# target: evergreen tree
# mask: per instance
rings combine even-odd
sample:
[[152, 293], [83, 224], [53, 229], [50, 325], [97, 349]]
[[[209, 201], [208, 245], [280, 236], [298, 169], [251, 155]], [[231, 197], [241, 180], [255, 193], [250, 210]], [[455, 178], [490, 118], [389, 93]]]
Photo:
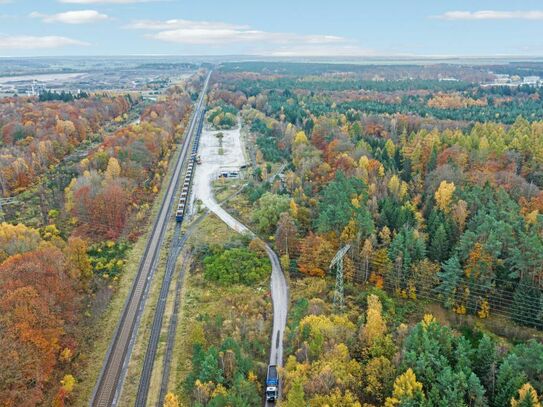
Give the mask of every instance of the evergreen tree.
[[488, 406], [487, 400], [485, 397], [485, 389], [481, 383], [478, 377], [472, 372], [468, 379], [468, 386], [467, 393], [469, 401], [469, 405], [475, 407], [484, 407]]
[[450, 240], [449, 239], [444, 225], [442, 223], [437, 229], [435, 234], [432, 236], [429, 249], [429, 257], [433, 260], [438, 262], [442, 262], [448, 257]]
[[541, 318], [541, 292], [531, 278], [524, 278], [517, 286], [514, 293], [512, 312], [514, 321], [520, 324], [541, 328], [543, 325]]
[[398, 263], [400, 270], [397, 270], [395, 278], [398, 280], [394, 282], [404, 288], [410, 276], [411, 267], [412, 263], [422, 260], [424, 258], [426, 251], [425, 243], [416, 230], [409, 227], [404, 227], [395, 237], [392, 242], [390, 247], [389, 256], [392, 262]]
[[476, 351], [474, 354], [474, 358], [473, 369], [487, 390], [487, 394], [490, 399], [494, 397], [497, 366], [498, 361], [495, 343], [488, 335], [484, 334], [480, 340]]
[[213, 346], [208, 349], [205, 357], [202, 362], [200, 371], [199, 376], [199, 380], [203, 383], [211, 382], [218, 383], [222, 383], [224, 379], [223, 378], [223, 370], [219, 367], [218, 356], [218, 350]]
[[334, 181], [330, 182], [321, 192], [318, 207], [319, 215], [316, 221], [316, 227], [319, 232], [325, 232], [334, 231], [339, 235], [353, 217], [357, 220], [359, 228], [363, 235], [367, 235], [373, 231], [373, 222], [365, 204], [367, 197], [367, 188], [363, 181], [354, 177], [347, 178], [342, 172], [338, 172]]
[[447, 308], [452, 308], [455, 303], [456, 289], [463, 275], [463, 271], [457, 256], [455, 255], [442, 264], [442, 271], [438, 272], [438, 276], [441, 281], [440, 285], [435, 289], [443, 296], [444, 304]]
[[500, 367], [497, 375], [495, 396], [492, 405], [495, 407], [501, 407], [510, 405], [510, 400], [516, 395], [517, 391], [527, 380], [527, 376], [521, 369], [518, 356], [514, 354], [510, 354], [503, 362]]
[[435, 145], [434, 145], [432, 149], [429, 161], [427, 167], [427, 173], [428, 173], [436, 169], [437, 165], [438, 150], [437, 149]]

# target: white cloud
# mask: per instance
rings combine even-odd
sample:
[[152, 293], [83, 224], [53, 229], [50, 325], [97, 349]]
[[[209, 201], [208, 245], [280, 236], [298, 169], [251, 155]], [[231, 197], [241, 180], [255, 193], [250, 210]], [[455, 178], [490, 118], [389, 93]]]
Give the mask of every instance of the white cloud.
[[449, 11], [434, 17], [435, 18], [446, 20], [509, 20], [513, 19], [524, 20], [543, 20], [543, 10], [521, 11], [507, 11], [485, 10], [472, 12], [468, 11]]
[[95, 10], [80, 10], [76, 11], [69, 11], [56, 14], [49, 15], [43, 14], [36, 12], [30, 14], [31, 17], [40, 18], [45, 22], [50, 23], [56, 22], [70, 24], [80, 24], [93, 23], [105, 20], [109, 18], [106, 14], [102, 14]]
[[241, 25], [218, 22], [198, 21], [179, 19], [164, 20], [166, 21], [156, 20], [137, 20], [126, 26], [125, 28], [148, 30], [162, 30], [185, 29], [236, 29], [241, 30], [251, 28], [247, 25]]
[[0, 36], [0, 49], [39, 49], [56, 48], [75, 45], [80, 46], [89, 45], [88, 43], [66, 37], [58, 36]]
[[190, 45], [214, 45], [234, 43], [254, 43], [260, 46], [264, 44], [285, 45], [308, 45], [313, 47], [336, 44], [345, 44], [350, 41], [342, 37], [331, 35], [302, 35], [290, 33], [274, 32], [268, 32], [254, 29], [247, 25], [243, 25], [220, 22], [197, 21], [177, 19], [163, 21], [151, 20], [138, 20], [125, 27], [157, 32], [145, 35], [149, 38], [166, 42]]
[[57, 0], [61, 3], [74, 4], [122, 4], [143, 3], [156, 1], [160, 1], [158, 0]]

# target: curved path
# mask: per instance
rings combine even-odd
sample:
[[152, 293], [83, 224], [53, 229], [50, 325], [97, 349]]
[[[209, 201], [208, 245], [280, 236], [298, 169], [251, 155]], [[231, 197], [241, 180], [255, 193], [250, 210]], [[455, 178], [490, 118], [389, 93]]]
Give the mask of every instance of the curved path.
[[[239, 129], [230, 131], [223, 131], [223, 154], [219, 155], [218, 142], [213, 132], [203, 131], [201, 138], [199, 152], [202, 158], [202, 164], [197, 167], [194, 183], [195, 187], [195, 197], [201, 200], [204, 205], [231, 228], [240, 233], [256, 236], [253, 232], [227, 212], [216, 200], [212, 191], [211, 182], [224, 166], [238, 166], [244, 163], [243, 154], [240, 138]], [[288, 286], [277, 255], [268, 244], [264, 242], [266, 251], [272, 266], [272, 270], [270, 286], [273, 306], [273, 326], [270, 353], [270, 364], [283, 366], [283, 335], [287, 320], [288, 302]]]

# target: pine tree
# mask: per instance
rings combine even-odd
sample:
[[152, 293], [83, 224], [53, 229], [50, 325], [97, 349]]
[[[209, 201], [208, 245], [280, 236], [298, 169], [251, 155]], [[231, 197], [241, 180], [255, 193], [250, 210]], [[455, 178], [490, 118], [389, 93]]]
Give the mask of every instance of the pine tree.
[[496, 346], [493, 340], [488, 335], [484, 334], [480, 340], [476, 351], [474, 354], [474, 358], [473, 369], [487, 390], [488, 397], [492, 399], [494, 397], [495, 387], [495, 379], [497, 367], [497, 357]]
[[455, 303], [455, 299], [456, 289], [463, 273], [458, 257], [455, 255], [442, 264], [442, 271], [438, 272], [438, 276], [442, 283], [435, 289], [443, 296], [444, 304], [447, 308], [452, 308]]
[[437, 165], [437, 161], [438, 153], [436, 146], [433, 146], [430, 157], [427, 167], [427, 171], [428, 173], [436, 169]]
[[210, 382], [221, 383], [223, 382], [223, 370], [219, 367], [218, 358], [218, 352], [216, 348], [210, 347], [202, 363], [199, 376], [200, 381], [204, 383]]
[[470, 406], [477, 407], [485, 407], [488, 405], [486, 401], [485, 394], [485, 389], [481, 383], [478, 377], [472, 372], [469, 376], [467, 386], [468, 384], [467, 392], [470, 402]]
[[431, 240], [429, 250], [429, 256], [432, 260], [440, 262], [445, 261], [448, 256], [449, 250], [449, 239], [444, 225], [440, 224], [437, 229]]
[[512, 310], [513, 314], [513, 320], [519, 324], [537, 327], [542, 327], [543, 324], [537, 311], [534, 311], [540, 306], [541, 300], [541, 292], [530, 278], [524, 278], [517, 286], [514, 293]]
[[499, 369], [496, 382], [496, 393], [492, 405], [495, 407], [501, 407], [509, 405], [511, 400], [515, 395], [518, 389], [527, 381], [527, 377], [520, 367], [518, 356], [514, 354], [510, 354], [502, 363]]

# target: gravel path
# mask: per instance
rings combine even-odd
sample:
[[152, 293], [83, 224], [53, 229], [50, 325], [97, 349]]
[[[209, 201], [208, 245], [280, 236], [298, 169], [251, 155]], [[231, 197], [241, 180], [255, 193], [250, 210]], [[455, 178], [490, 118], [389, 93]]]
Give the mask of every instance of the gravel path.
[[[223, 131], [223, 155], [219, 154], [219, 141], [215, 135], [217, 131], [204, 130], [201, 137], [199, 152], [203, 163], [197, 167], [194, 184], [195, 199], [200, 199], [205, 207], [214, 213], [230, 227], [240, 233], [247, 233], [254, 235], [247, 227], [232, 216], [218, 204], [213, 194], [211, 183], [218, 175], [221, 169], [237, 167], [246, 163], [245, 162], [239, 127], [233, 130]], [[270, 364], [283, 365], [283, 335], [287, 320], [288, 300], [288, 286], [277, 255], [266, 243], [266, 250], [272, 265], [272, 272], [270, 286], [274, 311], [270, 353]]]

